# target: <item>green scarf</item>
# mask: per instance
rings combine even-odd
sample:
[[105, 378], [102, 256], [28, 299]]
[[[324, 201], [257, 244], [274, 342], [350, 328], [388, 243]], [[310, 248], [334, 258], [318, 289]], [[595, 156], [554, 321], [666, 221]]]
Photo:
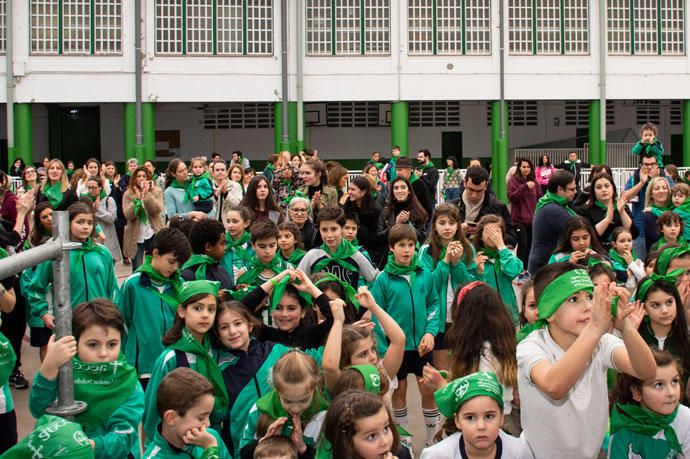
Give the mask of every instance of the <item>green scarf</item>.
[[432, 161], [429, 161], [429, 162], [421, 166], [420, 167], [420, 168], [423, 172], [431, 168], [435, 167]]
[[[608, 254], [610, 259], [612, 263], [612, 266], [615, 271], [627, 271], [628, 264], [624, 258], [613, 248], [611, 248]], [[637, 260], [636, 254], [632, 251], [633, 260]]]
[[[260, 413], [269, 416], [271, 419], [276, 420], [281, 417], [286, 417], [287, 419], [285, 426], [292, 426], [292, 417], [283, 407], [277, 390], [273, 389], [268, 393], [260, 398], [256, 402], [256, 406]], [[300, 415], [300, 420], [304, 422], [311, 420], [316, 414], [328, 408], [328, 402], [317, 389], [313, 395], [312, 401], [308, 409]]]
[[327, 273], [315, 282], [315, 286], [318, 287], [327, 282], [335, 282], [339, 284], [344, 291], [346, 295], [349, 302], [354, 305], [357, 310], [359, 311], [360, 305], [356, 298], [357, 293], [354, 287], [348, 283], [343, 281], [339, 278], [331, 273]]
[[253, 285], [257, 280], [262, 272], [267, 268], [277, 275], [288, 267], [277, 253], [269, 263], [262, 263], [256, 255], [255, 255], [248, 260], [248, 269], [245, 273], [241, 275], [237, 281], [238, 285], [242, 284]]
[[147, 225], [148, 219], [145, 209], [143, 205], [142, 199], [138, 198], [132, 199], [134, 213], [138, 219], [142, 223], [140, 224]]
[[16, 360], [16, 355], [8, 338], [0, 332], [0, 387], [5, 385], [13, 371]]
[[357, 248], [348, 241], [343, 238], [333, 254], [324, 242], [320, 247], [329, 256], [315, 263], [311, 270], [312, 274], [314, 273], [321, 272], [326, 266], [332, 262], [334, 262], [349, 271], [358, 272], [359, 268], [345, 260], [349, 258], [357, 252]]
[[93, 252], [97, 251], [100, 252], [107, 249], [102, 246], [94, 242], [90, 236], [84, 243], [83, 241], [81, 249], [78, 249], [75, 258], [76, 264], [81, 264], [83, 260], [84, 255], [88, 252]]
[[38, 420], [32, 432], [23, 439], [0, 456], [4, 459], [36, 459], [45, 458], [94, 459], [94, 450], [91, 445], [88, 438], [78, 423], [69, 421], [61, 417], [49, 415], [43, 415]]
[[562, 207], [572, 216], [576, 215], [575, 211], [571, 209], [568, 205], [567, 198], [556, 194], [549, 191], [547, 191], [545, 195], [539, 199], [536, 206], [536, 210], [540, 209], [546, 205], [552, 203], [554, 203]]
[[244, 246], [247, 243], [251, 241], [251, 237], [250, 232], [244, 231], [238, 240], [234, 240], [232, 236], [227, 232], [225, 236], [226, 246], [225, 253], [232, 252], [240, 258], [244, 260], [249, 260], [251, 256]]
[[205, 254], [193, 254], [182, 267], [183, 271], [192, 267], [197, 266], [195, 273], [195, 280], [207, 280], [206, 276], [207, 266], [212, 265], [218, 264], [219, 261]]
[[410, 182], [410, 185], [414, 184], [415, 182], [419, 180], [419, 176], [413, 171], [413, 172], [410, 177], [409, 184]]
[[[682, 235], [679, 235], [676, 242], [675, 243], [683, 247], [688, 247], [689, 244], [687, 239]], [[660, 236], [658, 240], [657, 241], [656, 247], [658, 248], [668, 243], [664, 236]]]
[[191, 188], [189, 185], [189, 181], [187, 181], [183, 183], [175, 179], [171, 183], [168, 187], [174, 188], [181, 189], [185, 191], [183, 202], [188, 202], [190, 198], [189, 195], [189, 191]]
[[297, 266], [298, 266], [301, 260], [304, 256], [306, 253], [305, 251], [298, 247], [296, 247], [290, 256], [286, 259], [283, 257], [280, 251], [278, 253], [282, 259], [286, 262], [291, 264], [296, 267]]
[[686, 223], [690, 221], [690, 199], [686, 199], [683, 203], [674, 209], [673, 212], [677, 213], [686, 224], [682, 235], [686, 238], [690, 238], [690, 224]]
[[690, 249], [683, 247], [669, 247], [664, 249], [659, 253], [655, 267], [655, 273], [664, 275], [667, 274], [668, 267], [672, 259], [682, 256], [686, 254], [690, 253]]
[[52, 186], [48, 181], [42, 190], [43, 195], [47, 197], [50, 203], [56, 210], [63, 198], [62, 183], [58, 182]]
[[490, 259], [494, 259], [494, 269], [497, 276], [501, 273], [501, 265], [499, 252], [497, 250], [484, 247], [481, 250], [482, 253]]
[[671, 206], [664, 207], [660, 207], [653, 204], [652, 203], [650, 210], [650, 212], [656, 216], [657, 218], [664, 212], [673, 210]]
[[172, 296], [166, 293], [161, 293], [158, 288], [151, 286], [152, 291], [176, 311], [179, 303], [179, 296], [182, 286], [182, 280], [179, 269], [170, 277], [166, 277], [162, 275], [151, 266], [152, 256], [146, 256], [143, 264], [139, 266], [135, 272], [139, 272], [145, 274], [152, 280], [170, 287], [173, 289], [174, 293]]
[[402, 277], [402, 276], [409, 275], [410, 277], [410, 286], [412, 286], [416, 279], [416, 271], [419, 266], [418, 259], [418, 255], [416, 251], [410, 261], [410, 265], [408, 266], [402, 265], [396, 262], [392, 253], [389, 254], [387, 262], [384, 268], [384, 271], [394, 275]]
[[220, 368], [211, 355], [211, 342], [208, 335], [204, 336], [203, 344], [196, 340], [189, 330], [185, 327], [181, 338], [177, 341], [169, 346], [170, 349], [178, 350], [184, 352], [194, 354], [197, 358], [196, 360], [195, 371], [206, 377], [213, 386], [215, 399], [214, 411], [222, 411], [228, 408], [229, 398], [227, 390]]
[[[95, 202], [95, 198], [88, 193], [83, 193], [79, 195], [80, 198], [85, 197], [89, 198], [92, 201], [90, 202]], [[99, 198], [101, 201], [108, 197], [107, 193], [103, 190], [102, 189], [99, 195]]]
[[651, 437], [663, 430], [666, 440], [671, 448], [681, 454], [683, 454], [683, 450], [675, 431], [671, 424], [677, 415], [678, 405], [672, 414], [663, 416], [635, 404], [623, 404], [615, 403], [613, 406], [610, 419], [610, 434], [612, 435], [621, 430], [626, 429], [632, 432]]
[[87, 410], [75, 417], [76, 422], [82, 424], [87, 431], [95, 429], [106, 421], [132, 394], [138, 383], [138, 377], [135, 368], [127, 362], [124, 356], [120, 355], [118, 360], [110, 362], [100, 362], [86, 363], [76, 357], [72, 359], [74, 371], [74, 394], [75, 400], [81, 400], [88, 404]]

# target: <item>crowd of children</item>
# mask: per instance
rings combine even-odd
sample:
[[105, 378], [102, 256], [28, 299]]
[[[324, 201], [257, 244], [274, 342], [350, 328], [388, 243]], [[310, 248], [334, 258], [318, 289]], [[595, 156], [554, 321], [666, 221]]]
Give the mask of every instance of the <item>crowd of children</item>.
[[[24, 272], [19, 282], [3, 281], [0, 288], [0, 310], [10, 312], [18, 294], [27, 298], [31, 345], [40, 348], [41, 365], [30, 388], [28, 408], [37, 421], [32, 433], [20, 440], [8, 381], [16, 355], [6, 336], [0, 333], [0, 457], [190, 458], [412, 458], [509, 458], [690, 457], [690, 410], [686, 407], [690, 348], [687, 309], [690, 305], [690, 248], [685, 230], [690, 227], [690, 186], [672, 187], [673, 208], [661, 210], [656, 221], [660, 238], [644, 262], [635, 256], [632, 230], [617, 226], [603, 244], [596, 228], [580, 215], [569, 219], [549, 263], [519, 285], [516, 281], [525, 267], [506, 240], [508, 222], [493, 213], [480, 218], [469, 238], [456, 204], [437, 204], [419, 241], [419, 228], [409, 220], [388, 226], [383, 269], [358, 242], [359, 217], [321, 199], [328, 194], [314, 194], [304, 201], [313, 211], [319, 242], [305, 248], [303, 226], [283, 219], [262, 175], [248, 182], [260, 201], [214, 209], [213, 184], [202, 158], [193, 158], [188, 182], [185, 163], [174, 163], [170, 194], [202, 213], [222, 212], [219, 218], [203, 218], [193, 222], [175, 218], [153, 235], [142, 263], [119, 287], [110, 252], [97, 242], [95, 207], [79, 201], [68, 205], [71, 240], [82, 244], [70, 253], [70, 288], [73, 307], [71, 334], [57, 338], [51, 294], [53, 264], [50, 260]], [[75, 398], [88, 404], [71, 422], [48, 414], [58, 392], [58, 372], [68, 361], [73, 365]], [[38, 246], [50, 237], [52, 204], [35, 206], [29, 246]], [[425, 436], [410, 434], [408, 411], [423, 414]], [[645, 135], [635, 153], [664, 151], [653, 136]], [[407, 405], [411, 373], [420, 393], [421, 409]]]

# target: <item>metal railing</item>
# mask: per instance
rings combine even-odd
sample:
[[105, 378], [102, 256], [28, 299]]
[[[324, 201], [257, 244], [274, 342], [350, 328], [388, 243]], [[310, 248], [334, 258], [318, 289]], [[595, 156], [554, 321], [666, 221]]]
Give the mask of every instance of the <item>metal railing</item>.
[[[584, 147], [578, 148], [536, 148], [514, 149], [511, 152], [511, 162], [518, 158], [528, 158], [537, 166], [540, 164], [542, 155], [548, 155], [554, 165], [563, 163], [567, 159], [569, 152], [577, 152], [578, 158], [587, 163], [589, 159], [589, 145], [585, 143]], [[635, 143], [608, 143], [606, 147], [607, 164], [614, 168], [636, 168], [639, 162], [639, 157], [630, 153]]]

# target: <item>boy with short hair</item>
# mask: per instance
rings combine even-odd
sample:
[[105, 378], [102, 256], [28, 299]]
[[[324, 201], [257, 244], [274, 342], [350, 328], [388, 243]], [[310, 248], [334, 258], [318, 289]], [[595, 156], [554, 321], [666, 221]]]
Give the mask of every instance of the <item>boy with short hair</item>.
[[213, 219], [205, 219], [194, 223], [190, 231], [189, 238], [193, 255], [183, 264], [181, 276], [185, 280], [208, 280], [220, 282], [222, 289], [231, 290], [234, 286], [233, 278], [220, 263], [225, 255], [225, 228], [223, 224]]
[[179, 302], [178, 296], [183, 282], [179, 268], [190, 257], [191, 249], [189, 242], [179, 229], [165, 227], [155, 234], [152, 239], [152, 255], [146, 257], [144, 263], [123, 283], [118, 301], [118, 307], [124, 319], [126, 334], [124, 338], [124, 352], [128, 362], [136, 367], [142, 385], [145, 390], [155, 361], [163, 351], [162, 338], [173, 324]]
[[676, 207], [680, 206], [690, 195], [690, 185], [683, 183], [675, 183], [671, 189], [671, 193], [672, 201], [673, 206]]
[[103, 298], [79, 304], [73, 311], [72, 327], [73, 335], [56, 339], [54, 334], [50, 339], [46, 355], [32, 386], [29, 397], [29, 409], [35, 418], [41, 417], [57, 397], [58, 383], [57, 378], [59, 369], [72, 359], [74, 369], [74, 399], [86, 402], [88, 406], [85, 412], [75, 416], [75, 421], [82, 425], [97, 458], [110, 458], [139, 457], [139, 446], [138, 427], [144, 413], [144, 393], [138, 381], [135, 368], [124, 360], [124, 356], [120, 354], [122, 336], [124, 332], [124, 322], [116, 306]]
[[254, 451], [253, 458], [256, 459], [297, 459], [298, 457], [294, 444], [289, 438], [281, 435], [273, 435], [273, 436], [266, 438], [259, 442]]
[[216, 431], [210, 428], [209, 417], [214, 407], [214, 388], [204, 376], [189, 368], [177, 368], [166, 375], [161, 382], [156, 393], [156, 409], [160, 417], [161, 421], [144, 454], [144, 459], [154, 458], [159, 459], [175, 458], [220, 459], [231, 458], [226, 446]]
[[277, 226], [273, 221], [267, 220], [254, 223], [250, 228], [251, 246], [254, 252], [249, 259], [246, 267], [239, 270], [237, 274], [237, 286], [252, 287], [257, 287], [269, 280], [286, 269], [291, 269], [294, 267], [289, 263], [285, 262], [278, 254], [278, 239], [279, 231]]
[[363, 277], [365, 282], [369, 284], [374, 281], [379, 272], [366, 257], [351, 243], [343, 237], [343, 228], [347, 221], [343, 209], [335, 206], [328, 206], [321, 209], [318, 216], [318, 226], [323, 243], [319, 248], [310, 249], [299, 264], [299, 269], [309, 276], [320, 271], [332, 273], [342, 281], [354, 286], [360, 285], [360, 278]]
[[656, 243], [652, 245], [651, 250], [657, 250], [664, 245], [669, 243], [687, 246], [688, 242], [686, 238], [683, 235], [685, 224], [682, 219], [677, 213], [670, 211], [665, 211], [657, 218], [657, 229], [660, 236]]
[[[393, 393], [392, 400], [393, 412], [396, 422], [404, 428], [408, 429], [406, 398], [408, 373], [413, 373], [420, 379], [423, 375], [423, 367], [432, 362], [432, 353], [439, 328], [439, 299], [434, 283], [433, 274], [418, 265], [418, 256], [416, 252], [417, 236], [413, 226], [398, 223], [389, 230], [388, 241], [390, 252], [384, 271], [379, 274], [372, 286], [371, 293], [376, 303], [390, 315], [402, 328], [406, 337], [404, 357], [400, 369], [397, 374], [398, 387]], [[440, 421], [440, 415], [435, 403], [432, 390], [423, 384], [417, 383], [422, 397], [422, 409], [426, 426], [426, 441], [428, 445], [432, 444]], [[384, 355], [387, 341], [385, 334], [377, 321], [373, 319], [379, 347], [379, 355]]]
[[[567, 262], [549, 264], [537, 272], [534, 281], [534, 291], [538, 306], [539, 320], [519, 335], [525, 337], [517, 346], [518, 380], [522, 409], [523, 435], [537, 458], [555, 457], [564, 458], [597, 458], [608, 426], [608, 404], [607, 369], [612, 368], [644, 381], [655, 376], [656, 366], [652, 353], [637, 330], [645, 312], [641, 305], [628, 303], [630, 295], [624, 288], [606, 285], [593, 286], [586, 270]], [[622, 339], [608, 333], [612, 323], [612, 299], [618, 297], [616, 318], [613, 324], [621, 333]]]
[[632, 149], [632, 153], [640, 157], [641, 158], [644, 152], [651, 152], [657, 160], [658, 165], [661, 169], [663, 166], [663, 160], [664, 148], [657, 138], [658, 134], [657, 128], [653, 123], [649, 122], [642, 126], [639, 133], [640, 139]]

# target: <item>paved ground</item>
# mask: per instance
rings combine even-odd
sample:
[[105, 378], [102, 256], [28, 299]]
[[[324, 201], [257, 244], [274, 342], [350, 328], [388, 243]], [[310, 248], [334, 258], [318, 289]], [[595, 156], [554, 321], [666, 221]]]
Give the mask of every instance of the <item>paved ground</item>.
[[[408, 383], [410, 422], [410, 430], [415, 436], [415, 451], [419, 454], [420, 447], [423, 446], [425, 435], [425, 429], [421, 411], [420, 398], [414, 380], [410, 376]], [[17, 416], [19, 438], [22, 438], [31, 431], [35, 423], [34, 419], [29, 412], [28, 407], [28, 402], [29, 390], [17, 390], [13, 389], [12, 394], [14, 399]], [[31, 382], [40, 365], [38, 352], [38, 348], [33, 348], [28, 344], [28, 335], [26, 335], [22, 349], [22, 370], [26, 378]], [[131, 272], [131, 267], [118, 264], [116, 267], [116, 271], [120, 284]]]

